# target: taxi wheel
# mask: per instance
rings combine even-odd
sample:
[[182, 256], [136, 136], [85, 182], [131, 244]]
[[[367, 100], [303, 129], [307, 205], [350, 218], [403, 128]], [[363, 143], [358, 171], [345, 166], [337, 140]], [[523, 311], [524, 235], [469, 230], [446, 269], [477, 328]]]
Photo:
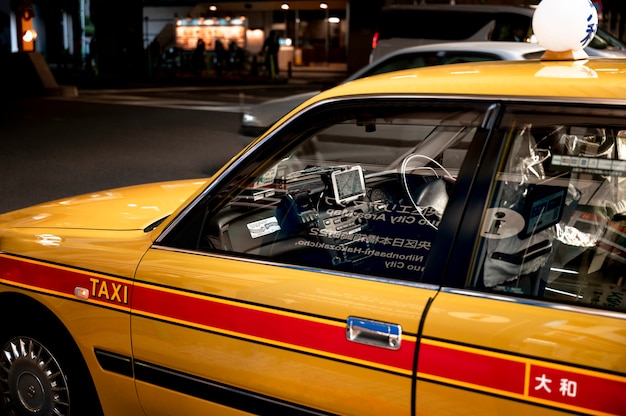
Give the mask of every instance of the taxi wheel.
[[69, 415], [70, 408], [69, 393], [69, 388], [66, 375], [55, 356], [43, 345], [35, 339], [27, 337], [17, 337], [11, 339], [2, 346], [0, 361], [0, 390], [4, 407], [9, 415]]
[[26, 322], [21, 322], [0, 336], [0, 416], [60, 416], [103, 415], [99, 404], [91, 378], [78, 349], [70, 338], [66, 337], [59, 327], [51, 324], [46, 330], [29, 333], [23, 330]]

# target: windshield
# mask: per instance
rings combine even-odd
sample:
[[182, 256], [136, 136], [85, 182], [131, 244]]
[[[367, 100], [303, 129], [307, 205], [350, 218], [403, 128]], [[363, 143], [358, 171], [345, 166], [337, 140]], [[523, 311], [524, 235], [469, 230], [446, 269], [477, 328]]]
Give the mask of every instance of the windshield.
[[418, 281], [422, 279], [430, 248], [438, 234], [439, 225], [469, 149], [474, 141], [484, 141], [485, 130], [480, 127], [487, 111], [487, 104], [461, 105], [433, 100], [352, 100], [348, 103], [326, 105], [323, 110], [306, 112], [291, 121], [287, 134], [274, 136], [265, 146], [261, 143], [250, 162], [219, 190], [197, 206], [197, 212], [172, 233], [168, 244], [187, 249], [213, 251], [252, 257], [260, 260]]
[[623, 43], [615, 37], [605, 30], [598, 28], [596, 35], [592, 41], [591, 40], [590, 46], [595, 49], [626, 49], [626, 44]]

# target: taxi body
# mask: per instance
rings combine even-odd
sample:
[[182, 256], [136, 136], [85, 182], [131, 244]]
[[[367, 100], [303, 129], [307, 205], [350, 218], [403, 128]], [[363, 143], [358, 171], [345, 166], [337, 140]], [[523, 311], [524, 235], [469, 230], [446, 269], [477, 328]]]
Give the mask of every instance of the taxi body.
[[483, 414], [487, 415], [626, 414], [626, 241], [626, 61], [597, 59], [561, 62], [533, 61], [462, 64], [401, 71], [350, 82], [324, 92], [297, 107], [211, 178], [110, 190], [35, 206], [0, 215], [0, 407], [3, 414], [169, 415], [173, 414], [434, 415]]

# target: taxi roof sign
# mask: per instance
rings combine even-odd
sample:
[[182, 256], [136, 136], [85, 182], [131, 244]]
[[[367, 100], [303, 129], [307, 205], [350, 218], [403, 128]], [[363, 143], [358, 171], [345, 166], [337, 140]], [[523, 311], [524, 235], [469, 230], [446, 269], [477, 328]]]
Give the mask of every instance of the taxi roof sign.
[[533, 31], [539, 43], [546, 48], [546, 52], [541, 59], [546, 60], [562, 60], [587, 59], [588, 55], [582, 49], [589, 44], [597, 32], [598, 26], [598, 17], [596, 9], [590, 0], [542, 0], [535, 10], [532, 21]]

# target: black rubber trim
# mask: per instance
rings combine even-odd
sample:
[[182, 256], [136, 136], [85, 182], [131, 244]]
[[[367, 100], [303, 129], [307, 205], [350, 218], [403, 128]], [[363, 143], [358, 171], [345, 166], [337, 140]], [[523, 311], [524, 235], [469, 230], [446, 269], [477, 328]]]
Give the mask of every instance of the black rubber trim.
[[95, 354], [99, 364], [105, 370], [129, 377], [133, 378], [133, 366], [131, 357], [98, 349], [96, 349]]
[[[417, 379], [418, 370], [419, 356], [421, 341], [416, 343], [412, 369], [413, 376], [411, 382], [411, 401], [410, 406], [411, 410], [410, 415], [417, 415], [417, 410], [416, 406], [417, 402]], [[418, 332], [418, 340], [421, 340], [423, 337], [423, 331], [426, 320], [431, 307], [436, 297], [429, 297], [429, 298], [425, 306], [419, 323]]]
[[192, 375], [180, 372], [156, 365], [140, 361], [133, 362], [132, 358], [127, 356], [102, 350], [96, 348], [95, 354], [100, 366], [105, 370], [129, 377], [135, 376], [136, 380], [141, 381], [167, 389], [239, 410], [261, 415], [274, 415], [278, 414], [332, 416], [333, 414], [280, 400]]
[[147, 363], [137, 361], [134, 367], [137, 380], [208, 401], [246, 412], [262, 415], [275, 415], [280, 414], [297, 415], [319, 415], [328, 416], [333, 414], [280, 400], [242, 389], [194, 376]]

